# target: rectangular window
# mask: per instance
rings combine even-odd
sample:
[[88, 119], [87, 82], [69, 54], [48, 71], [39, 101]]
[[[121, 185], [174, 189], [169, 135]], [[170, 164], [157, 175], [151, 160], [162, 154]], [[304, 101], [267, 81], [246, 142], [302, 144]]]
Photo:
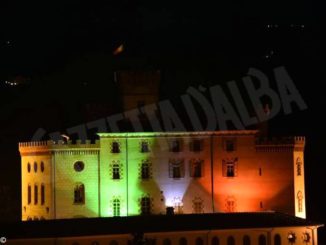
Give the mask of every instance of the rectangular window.
[[202, 177], [202, 167], [203, 161], [201, 160], [192, 160], [190, 166], [190, 176], [194, 178], [197, 178]]
[[183, 160], [171, 160], [169, 164], [169, 177], [177, 179], [185, 177], [184, 176], [184, 165]]
[[170, 141], [170, 147], [169, 145], [170, 149], [170, 152], [180, 152], [181, 150], [181, 141], [177, 139]]
[[111, 153], [120, 153], [120, 146], [119, 142], [114, 141], [113, 143], [112, 141], [111, 148]]
[[190, 145], [190, 150], [194, 152], [198, 152], [202, 151], [202, 140], [198, 139], [196, 139], [192, 141]]
[[225, 139], [223, 140], [224, 150], [228, 152], [232, 152], [236, 150], [236, 145], [235, 147], [236, 142], [235, 138], [227, 138], [229, 139]]
[[31, 191], [31, 187], [32, 186], [28, 185], [28, 199], [27, 197], [28, 201], [28, 204], [31, 204], [31, 197], [32, 199], [31, 195], [32, 197]]
[[223, 160], [222, 162], [222, 166], [223, 170], [222, 170], [224, 178], [225, 177], [236, 177], [237, 175], [237, 159], [233, 159], [235, 160]]
[[141, 147], [140, 151], [143, 153], [149, 152], [149, 146], [147, 141], [142, 141], [141, 143]]
[[150, 170], [149, 163], [147, 162], [143, 162], [141, 166], [141, 179], [149, 179], [150, 177]]
[[226, 206], [227, 210], [225, 211], [230, 212], [235, 212], [235, 201], [233, 200], [227, 200], [226, 202]]
[[84, 184], [77, 184], [74, 189], [74, 204], [84, 204], [85, 202], [85, 189]]
[[44, 205], [45, 201], [45, 187], [43, 183], [41, 186], [41, 205]]
[[120, 200], [118, 199], [114, 199], [113, 202], [113, 216], [116, 217], [120, 216]]
[[195, 200], [193, 203], [193, 212], [196, 213], [203, 213], [203, 204], [202, 200]]
[[38, 186], [36, 185], [34, 185], [34, 203], [35, 205], [38, 204]]
[[227, 167], [227, 171], [226, 176], [229, 177], [233, 177], [235, 176], [234, 163], [228, 163], [226, 167]]
[[142, 197], [141, 200], [141, 214], [143, 215], [147, 215], [151, 213], [151, 201], [149, 197]]
[[120, 179], [120, 168], [119, 164], [113, 164], [112, 167], [112, 179]]

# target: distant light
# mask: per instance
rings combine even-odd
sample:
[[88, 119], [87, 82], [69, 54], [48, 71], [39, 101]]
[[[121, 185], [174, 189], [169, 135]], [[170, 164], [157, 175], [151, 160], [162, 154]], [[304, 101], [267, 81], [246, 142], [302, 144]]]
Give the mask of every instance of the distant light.
[[113, 52], [113, 55], [117, 55], [122, 52], [124, 51], [124, 45], [122, 44], [116, 48]]
[[301, 28], [304, 28], [305, 26], [306, 25], [301, 25]]

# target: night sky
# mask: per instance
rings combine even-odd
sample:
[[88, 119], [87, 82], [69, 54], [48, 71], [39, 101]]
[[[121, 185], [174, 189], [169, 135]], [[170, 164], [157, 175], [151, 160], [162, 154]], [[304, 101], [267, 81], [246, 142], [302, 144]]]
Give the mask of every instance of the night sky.
[[[325, 122], [323, 113], [326, 105], [324, 93], [325, 75], [323, 10], [321, 2], [303, 1], [295, 1], [205, 2], [175, 2], [169, 5], [166, 1], [131, 1], [123, 0], [105, 4], [95, 1], [67, 1], [63, 3], [56, 1], [30, 1], [0, 0], [0, 106], [2, 112], [0, 118], [0, 152], [3, 157], [0, 161], [0, 185], [11, 187], [8, 196], [17, 202], [18, 212], [20, 212], [20, 161], [17, 146], [18, 141], [29, 141], [36, 129], [42, 127], [49, 131], [60, 130], [86, 121], [76, 108], [88, 103], [114, 104], [117, 99], [113, 77], [113, 71], [127, 69], [158, 69], [162, 71], [161, 97], [173, 100], [185, 92], [189, 86], [223, 84], [231, 80], [241, 80], [250, 67], [255, 67], [269, 74], [275, 67], [284, 66], [290, 75], [308, 106], [307, 110], [301, 111], [297, 109], [290, 115], [280, 114], [270, 122], [271, 132], [275, 135], [304, 135], [307, 139], [305, 157], [308, 218], [326, 223], [324, 208], [326, 204], [322, 199], [325, 187], [324, 173], [326, 160], [324, 152]], [[113, 56], [113, 51], [120, 45], [124, 45], [124, 52]], [[104, 113], [115, 113], [116, 109], [109, 108]]]

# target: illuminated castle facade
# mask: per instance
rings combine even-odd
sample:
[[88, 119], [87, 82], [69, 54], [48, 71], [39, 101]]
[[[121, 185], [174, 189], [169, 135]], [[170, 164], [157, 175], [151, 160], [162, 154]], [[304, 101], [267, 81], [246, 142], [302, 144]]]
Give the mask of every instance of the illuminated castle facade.
[[279, 211], [304, 218], [306, 217], [304, 174], [304, 151], [305, 139], [301, 137], [286, 138], [274, 140], [265, 140], [259, 137], [259, 132], [254, 130], [241, 130], [237, 131], [187, 132], [110, 133], [100, 133], [98, 142], [70, 142], [58, 141], [28, 142], [19, 144], [22, 172], [22, 220], [75, 218], [82, 217], [97, 217], [128, 216], [146, 214], [163, 214], [173, 209], [175, 213], [252, 212], [271, 210]]

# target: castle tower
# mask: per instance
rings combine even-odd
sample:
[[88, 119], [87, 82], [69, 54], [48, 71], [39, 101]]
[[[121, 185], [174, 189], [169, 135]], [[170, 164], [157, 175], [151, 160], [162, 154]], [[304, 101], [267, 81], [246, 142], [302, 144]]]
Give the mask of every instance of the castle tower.
[[306, 218], [305, 191], [304, 170], [304, 154], [305, 138], [303, 137], [295, 137], [294, 140], [293, 162], [294, 176], [294, 188], [295, 210], [295, 216], [303, 218]]
[[119, 87], [122, 99], [122, 107], [123, 111], [125, 111], [141, 107], [142, 106], [158, 102], [159, 96], [160, 75], [160, 71], [116, 71], [115, 74], [115, 80]]
[[54, 218], [53, 189], [53, 178], [54, 174], [53, 170], [52, 155], [48, 146], [48, 142], [34, 142], [20, 143], [19, 146], [21, 157], [22, 195], [22, 221], [28, 220], [49, 219]]

